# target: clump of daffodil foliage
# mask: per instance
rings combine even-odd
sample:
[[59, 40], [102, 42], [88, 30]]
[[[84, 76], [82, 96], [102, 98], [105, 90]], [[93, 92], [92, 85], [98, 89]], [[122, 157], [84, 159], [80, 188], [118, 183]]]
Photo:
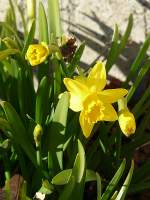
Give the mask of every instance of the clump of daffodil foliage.
[[[121, 37], [118, 31], [118, 27], [116, 24], [112, 40], [112, 44], [104, 61], [99, 59], [92, 65], [88, 65], [88, 73], [80, 66], [80, 62], [86, 43], [77, 43], [76, 38], [63, 34], [60, 21], [58, 0], [48, 0], [48, 18], [41, 1], [38, 5], [38, 19], [35, 14], [36, 0], [27, 1], [27, 7], [28, 23], [27, 23], [20, 6], [10, 0], [11, 9], [7, 13], [6, 22], [0, 22], [0, 128], [0, 150], [1, 180], [0, 187], [3, 191], [0, 195], [4, 199], [8, 200], [14, 198], [15, 191], [12, 191], [12, 183], [16, 184], [14, 180], [18, 177], [19, 182], [17, 190], [18, 198], [22, 200], [29, 200], [34, 198], [38, 198], [57, 200], [81, 200], [85, 199], [110, 200], [110, 199], [121, 200], [125, 199], [126, 195], [136, 193], [150, 188], [150, 180], [148, 179], [150, 163], [146, 161], [139, 164], [134, 158], [135, 150], [148, 143], [150, 136], [148, 126], [150, 118], [149, 109], [150, 85], [144, 91], [139, 92], [139, 86], [150, 66], [150, 59], [145, 56], [150, 44], [150, 35], [146, 39], [130, 69], [125, 81], [121, 83], [119, 87], [108, 89], [107, 74], [122, 52], [126, 45], [133, 25], [133, 17], [130, 15], [127, 27], [125, 32]], [[23, 33], [18, 32], [14, 8], [17, 8], [21, 15], [23, 26]], [[37, 30], [36, 28], [36, 22], [40, 23]], [[134, 83], [132, 79], [132, 76], [136, 77]], [[35, 35], [35, 29], [37, 32], [38, 38]], [[135, 92], [138, 91], [138, 99]]]

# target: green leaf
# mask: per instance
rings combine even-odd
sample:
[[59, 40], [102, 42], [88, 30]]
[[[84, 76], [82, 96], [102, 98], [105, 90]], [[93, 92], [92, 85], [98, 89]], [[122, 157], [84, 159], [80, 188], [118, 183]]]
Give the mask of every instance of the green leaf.
[[57, 0], [48, 0], [48, 20], [49, 30], [49, 34], [50, 40], [49, 38], [50, 43], [54, 42], [52, 37], [51, 39], [52, 35], [54, 38], [55, 41], [56, 37], [60, 37], [62, 34], [62, 30], [60, 17], [59, 6], [59, 1]]
[[107, 58], [106, 67], [107, 72], [108, 72], [114, 63], [117, 56], [117, 54], [119, 46], [119, 33], [117, 24], [116, 23], [112, 39], [111, 49], [110, 47], [109, 53]]
[[9, 0], [9, 4], [11, 9], [12, 19], [15, 31], [17, 31], [17, 29], [16, 16], [14, 6], [12, 2], [12, 0]]
[[101, 179], [98, 173], [96, 173], [97, 185], [97, 200], [101, 200], [101, 189], [102, 191], [101, 186]]
[[54, 153], [56, 150], [59, 157], [58, 160], [59, 164], [59, 168], [62, 169], [63, 167], [63, 145], [65, 142], [65, 134], [67, 119], [69, 103], [69, 96], [68, 92], [66, 92], [62, 94], [56, 107], [55, 112], [53, 116], [52, 122], [50, 123], [47, 137], [49, 137], [46, 140], [48, 144], [46, 145], [49, 151], [53, 151]]
[[63, 191], [62, 191], [60, 196], [58, 200], [68, 200], [72, 199], [71, 195], [72, 195], [73, 190], [75, 186], [75, 178], [76, 177], [72, 176], [71, 177], [68, 184], [66, 185]]
[[76, 67], [77, 67], [79, 63], [85, 47], [85, 42], [83, 42], [79, 47], [75, 53], [71, 61], [67, 67], [67, 70], [70, 76], [72, 76], [74, 72]]
[[128, 20], [128, 24], [125, 32], [121, 39], [119, 46], [119, 52], [117, 53], [120, 53], [125, 47], [131, 32], [133, 25], [133, 16], [131, 13]]
[[[72, 169], [68, 169], [64, 170], [59, 173], [54, 177], [53, 176], [52, 183], [52, 184], [59, 185], [64, 185], [68, 183], [72, 174]], [[96, 181], [96, 175], [94, 171], [90, 170], [86, 170], [86, 173], [85, 182], [94, 181]]]
[[72, 171], [72, 175], [75, 176], [76, 182], [79, 183], [80, 183], [83, 178], [85, 169], [85, 153], [82, 145], [80, 141], [78, 139], [78, 153], [75, 160], [74, 166]]
[[103, 195], [102, 196], [101, 200], [107, 200], [109, 199], [111, 195], [118, 183], [121, 178], [125, 168], [126, 160], [124, 159], [121, 164], [119, 168], [110, 182], [105, 191]]
[[11, 142], [10, 144], [10, 139], [6, 139], [1, 143], [0, 141], [0, 151], [1, 149], [5, 150], [9, 149], [11, 145], [10, 146]]
[[118, 27], [119, 26], [115, 25], [115, 28], [113, 36], [112, 43], [108, 56], [106, 66], [106, 70], [109, 71], [112, 66], [115, 62], [119, 56], [121, 52], [125, 47], [131, 32], [133, 25], [133, 18], [132, 14], [129, 16], [128, 23], [126, 30], [121, 39], [120, 44], [119, 41], [119, 34]]
[[[68, 92], [64, 92], [59, 100], [59, 101], [55, 110], [55, 112], [53, 118], [53, 122], [59, 123], [64, 127], [66, 127], [67, 119], [68, 110], [69, 104], [69, 94]], [[61, 130], [61, 134], [63, 134], [64, 136], [65, 132], [65, 128], [62, 132]]]
[[47, 20], [44, 7], [42, 3], [43, 2], [39, 2], [39, 20], [38, 18], [39, 26], [39, 42], [44, 42], [48, 44], [49, 43], [48, 32], [48, 27]]
[[149, 58], [141, 69], [135, 81], [131, 87], [127, 95], [127, 100], [130, 101], [130, 100], [134, 94], [136, 90], [139, 86], [139, 85], [143, 79], [145, 75], [148, 71], [150, 67], [150, 60]]
[[[38, 88], [36, 100], [35, 117], [36, 124], [37, 123], [41, 124], [45, 123], [45, 122], [48, 112], [49, 108], [48, 110], [49, 104], [48, 106], [49, 102], [49, 96], [50, 84], [48, 78], [49, 77], [44, 76], [41, 81]], [[43, 103], [44, 101], [44, 105]]]
[[18, 36], [17, 32], [8, 24], [4, 22], [0, 22], [0, 26], [4, 27], [4, 28], [10, 32], [10, 34], [12, 34], [15, 38], [21, 50], [22, 48], [22, 42], [20, 38]]
[[84, 149], [80, 141], [78, 139], [78, 153], [76, 157], [70, 178], [68, 183], [65, 187], [63, 192], [59, 199], [64, 200], [70, 200], [68, 199], [77, 200], [75, 199], [82, 200], [83, 198], [84, 189], [85, 177], [85, 154]]
[[28, 33], [27, 29], [27, 25], [24, 14], [23, 9], [24, 8], [20, 7], [22, 6], [17, 3], [17, 0], [15, 0], [15, 4], [18, 10], [21, 17], [22, 24], [24, 31], [24, 33], [25, 37], [26, 37]]
[[30, 44], [34, 43], [33, 42], [34, 37], [35, 33], [35, 19], [32, 23], [30, 30], [26, 39], [25, 42], [22, 52], [22, 56], [25, 57], [26, 52]]
[[0, 128], [5, 134], [6, 132], [11, 130], [11, 128], [7, 120], [0, 117]]
[[135, 105], [132, 110], [132, 111], [134, 114], [135, 118], [137, 118], [137, 114], [138, 116], [140, 112], [141, 113], [142, 108], [143, 110], [143, 106], [146, 100], [150, 101], [149, 100], [150, 94], [150, 86], [147, 87], [149, 88], [147, 88], [142, 96], [138, 101], [138, 103], [137, 101]]
[[131, 166], [131, 167], [127, 176], [124, 183], [123, 184], [123, 185], [120, 190], [116, 198], [116, 200], [124, 200], [128, 190], [132, 177], [134, 168], [134, 161], [132, 161]]
[[149, 47], [150, 43], [150, 34], [149, 34], [143, 45], [139, 51], [137, 56], [132, 65], [131, 66], [131, 67], [126, 80], [124, 84], [125, 85], [130, 81], [132, 77], [134, 77], [137, 72], [139, 69], [141, 65], [143, 60], [146, 56], [146, 53]]
[[19, 50], [15, 49], [5, 49], [7, 50], [0, 51], [0, 61], [1, 61], [5, 59], [9, 56], [12, 55], [19, 53]]
[[49, 194], [53, 193], [54, 188], [53, 185], [52, 185], [47, 181], [49, 180], [45, 180], [42, 182], [42, 186], [39, 191], [40, 192], [44, 194]]
[[24, 180], [21, 186], [21, 188], [19, 192], [19, 199], [22, 200], [32, 200], [28, 197], [27, 196], [27, 182], [25, 181]]
[[8, 102], [2, 101], [0, 103], [4, 111], [8, 122], [11, 128], [12, 137], [15, 142], [22, 147], [22, 148], [28, 156], [31, 161], [32, 161], [35, 166], [37, 166], [36, 161], [35, 151], [31, 143], [29, 142], [27, 134], [24, 126], [19, 116], [13, 107]]
[[72, 173], [72, 169], [67, 169], [65, 170], [64, 170], [59, 173], [54, 177], [53, 176], [52, 183], [52, 184], [59, 185], [64, 185], [68, 183], [70, 179]]

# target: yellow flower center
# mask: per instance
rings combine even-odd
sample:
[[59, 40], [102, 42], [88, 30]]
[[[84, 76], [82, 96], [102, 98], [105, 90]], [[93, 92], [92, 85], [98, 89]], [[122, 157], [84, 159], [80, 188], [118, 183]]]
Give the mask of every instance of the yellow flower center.
[[43, 62], [44, 62], [47, 57], [49, 53], [48, 47], [46, 45], [42, 44], [32, 44], [34, 45], [30, 45], [27, 51], [25, 58], [29, 61], [32, 66], [37, 65]]
[[45, 47], [41, 45], [42, 46], [38, 46], [36, 47], [31, 49], [30, 53], [30, 57], [33, 59], [40, 59], [41, 57], [45, 56], [46, 53], [47, 55], [47, 51], [46, 47]]
[[88, 96], [83, 103], [83, 108], [85, 116], [86, 119], [88, 123], [96, 123], [96, 122], [101, 120], [103, 117], [104, 116], [103, 111], [105, 109], [103, 105], [103, 102], [101, 101], [100, 100], [96, 94], [92, 94]]
[[134, 121], [130, 118], [128, 117], [126, 120], [125, 127], [126, 128], [124, 128], [126, 133], [131, 134], [135, 132], [135, 128]]

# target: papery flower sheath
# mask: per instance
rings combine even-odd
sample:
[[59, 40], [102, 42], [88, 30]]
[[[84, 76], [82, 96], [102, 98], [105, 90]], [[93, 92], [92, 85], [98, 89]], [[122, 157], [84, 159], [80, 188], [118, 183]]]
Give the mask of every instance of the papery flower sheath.
[[103, 90], [106, 85], [106, 75], [105, 64], [99, 60], [91, 70], [89, 73], [87, 77], [76, 76], [74, 79], [68, 78], [64, 78], [64, 83], [70, 94], [70, 107], [73, 111], [77, 112], [81, 111], [79, 119], [82, 130], [85, 137], [87, 138], [90, 136], [95, 123], [99, 121], [114, 121], [118, 119], [117, 113], [112, 105], [112, 103], [116, 102], [119, 99], [126, 95], [128, 91], [125, 89], [120, 88], [118, 89], [109, 89]]
[[27, 59], [32, 66], [35, 66], [42, 63], [43, 62], [44, 62], [49, 54], [49, 50], [47, 45], [44, 43], [40, 43], [42, 44], [35, 44], [29, 45], [28, 50], [27, 50], [25, 58]]

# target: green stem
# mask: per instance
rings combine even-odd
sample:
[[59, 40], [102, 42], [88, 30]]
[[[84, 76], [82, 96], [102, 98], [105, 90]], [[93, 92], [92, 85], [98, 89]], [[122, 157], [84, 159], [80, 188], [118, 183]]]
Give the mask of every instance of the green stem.
[[50, 177], [52, 176], [53, 163], [52, 152], [50, 151], [48, 151], [48, 169]]
[[42, 144], [38, 143], [36, 145], [36, 153], [37, 163], [40, 168], [42, 167], [42, 163], [41, 152], [41, 145]]
[[122, 135], [120, 130], [117, 131], [116, 142], [116, 162], [118, 166], [120, 163], [121, 147], [122, 145]]

